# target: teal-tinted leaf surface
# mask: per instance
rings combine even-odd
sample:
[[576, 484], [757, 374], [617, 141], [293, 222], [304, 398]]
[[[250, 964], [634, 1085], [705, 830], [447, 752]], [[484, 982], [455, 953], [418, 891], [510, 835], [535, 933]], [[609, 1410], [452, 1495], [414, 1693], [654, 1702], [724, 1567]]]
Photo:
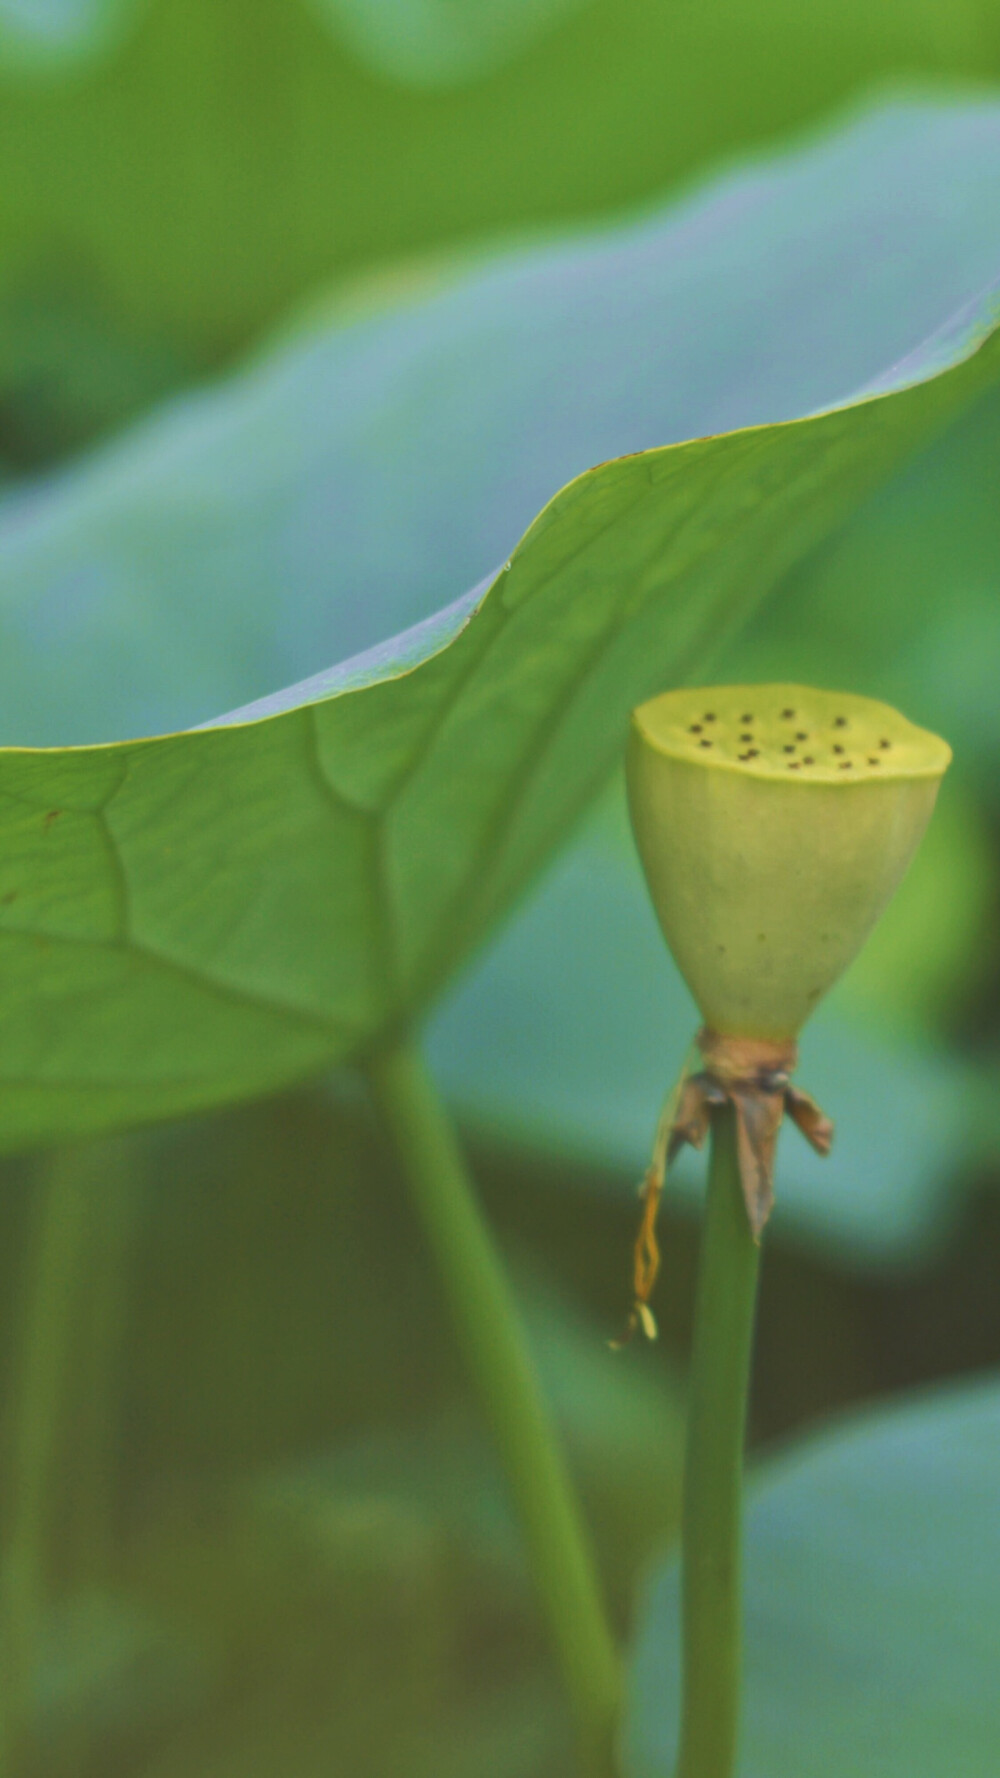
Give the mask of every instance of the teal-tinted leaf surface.
[[[995, 377], [997, 299], [986, 289], [1000, 207], [1000, 111], [902, 105], [874, 115], [800, 156], [729, 179], [664, 219], [500, 261], [408, 310], [291, 347], [241, 381], [183, 405], [44, 489], [8, 499], [0, 515], [3, 739], [12, 744], [0, 757], [0, 1017], [4, 1144], [11, 1146], [218, 1102], [355, 1055], [423, 1006], [546, 858], [618, 754], [630, 705], [668, 682], [691, 676], [791, 563]], [[213, 713], [366, 642], [368, 653], [211, 723]], [[544, 509], [500, 571], [448, 606], [444, 601], [506, 553], [539, 502], [567, 475], [576, 477]], [[163, 729], [186, 730], [143, 741], [30, 750], [31, 743], [92, 743]], [[588, 458], [636, 451], [586, 472]]]
[[[664, 945], [638, 867], [622, 846], [611, 844], [604, 821], [594, 825], [557, 865], [537, 896], [436, 1014], [428, 1036], [438, 1077], [465, 1121], [480, 1132], [581, 1162], [580, 1180], [633, 1192], [648, 1163], [656, 1119], [701, 1019]], [[836, 1139], [830, 1156], [821, 1159], [789, 1125], [779, 1142], [775, 1229], [818, 1244], [852, 1264], [911, 1263], [924, 1255], [957, 1204], [948, 1187], [968, 1152], [974, 1080], [942, 1046], [895, 1036], [844, 1015], [836, 998], [820, 1009], [803, 1034], [799, 1078], [836, 1122]], [[704, 1162], [688, 1154], [671, 1171], [669, 1189], [689, 1203], [701, 1198]]]
[[[750, 1509], [747, 1542], [747, 1701], [741, 1778], [993, 1778], [1000, 1744], [1000, 1701], [996, 1652], [1000, 1642], [1000, 1520], [996, 1504], [1000, 1449], [1000, 1389], [993, 1382], [935, 1395], [880, 1417], [871, 1415], [806, 1445], [764, 1473]], [[676, 1730], [679, 1649], [677, 1572], [672, 1565], [655, 1580], [643, 1614], [634, 1665], [626, 1768], [629, 1778], [669, 1778]]]
[[32, 74], [52, 73], [96, 59], [119, 43], [126, 29], [140, 9], [143, 0], [0, 0], [0, 71]]
[[[314, 15], [378, 72], [410, 86], [440, 88], [483, 77], [508, 61], [566, 14], [578, 9], [583, 0], [300, 0]], [[129, 25], [140, 15], [146, 0], [0, 0], [0, 70], [30, 75], [54, 74], [98, 60], [118, 47]]]
[[492, 73], [567, 15], [579, 9], [584, 0], [308, 0], [314, 11], [334, 28], [362, 59], [380, 73], [417, 88], [445, 88]]

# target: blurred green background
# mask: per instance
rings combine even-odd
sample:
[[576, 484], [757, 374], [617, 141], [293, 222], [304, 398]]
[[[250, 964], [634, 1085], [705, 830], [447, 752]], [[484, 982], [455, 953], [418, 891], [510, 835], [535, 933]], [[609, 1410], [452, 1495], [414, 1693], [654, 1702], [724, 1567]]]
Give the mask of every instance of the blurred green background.
[[[555, 1778], [572, 1770], [566, 1724], [494, 1461], [470, 1400], [391, 1157], [355, 1082], [336, 1079], [240, 1110], [106, 1142], [73, 1158], [86, 1183], [87, 1274], [74, 1284], [51, 1462], [44, 1651], [23, 1778], [430, 1778]], [[419, 298], [501, 243], [557, 240], [579, 224], [649, 207], [877, 92], [909, 89], [980, 100], [1000, 78], [1000, 7], [995, 0], [753, 0], [215, 0], [0, 0], [0, 525], [160, 404], [258, 367], [288, 339]], [[751, 630], [718, 661], [717, 677], [818, 679], [884, 695], [949, 736], [959, 756], [928, 842], [899, 902], [804, 1050], [804, 1078], [841, 1122], [835, 1183], [790, 1141], [763, 1286], [752, 1431], [759, 1448], [852, 1403], [1000, 1363], [1000, 1121], [992, 1073], [1000, 1050], [1000, 730], [993, 664], [1000, 656], [1000, 527], [994, 481], [1000, 406], [989, 398], [785, 581]], [[430, 1053], [459, 1113], [585, 1497], [619, 1624], [629, 1626], [633, 1580], [676, 1531], [684, 1378], [696, 1248], [695, 1171], [684, 1171], [664, 1217], [659, 1347], [615, 1359], [605, 1347], [627, 1310], [635, 1176], [695, 1014], [663, 966], [630, 853], [619, 788], [612, 785], [581, 836], [435, 1020]], [[5, 1160], [0, 1205], [7, 1472], [26, 1355], [43, 1158]]]

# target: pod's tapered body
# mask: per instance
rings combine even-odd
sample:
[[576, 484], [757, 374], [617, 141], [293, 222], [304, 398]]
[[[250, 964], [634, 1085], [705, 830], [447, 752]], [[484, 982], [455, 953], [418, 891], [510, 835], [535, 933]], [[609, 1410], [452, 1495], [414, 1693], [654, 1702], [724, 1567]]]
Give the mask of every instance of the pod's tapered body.
[[794, 1039], [811, 1012], [857, 954], [903, 877], [930, 817], [950, 750], [944, 742], [874, 700], [788, 684], [675, 690], [635, 710], [628, 756], [628, 787], [633, 826], [651, 894], [665, 937], [708, 1025], [723, 1035]]

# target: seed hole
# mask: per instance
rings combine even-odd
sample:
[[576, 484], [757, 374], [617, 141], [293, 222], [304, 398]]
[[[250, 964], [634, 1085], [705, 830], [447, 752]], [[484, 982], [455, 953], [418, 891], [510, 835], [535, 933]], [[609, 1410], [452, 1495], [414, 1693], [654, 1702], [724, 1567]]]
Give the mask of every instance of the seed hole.
[[702, 734], [702, 724], [697, 723], [690, 726], [689, 732], [696, 734]]
[[834, 744], [832, 749], [835, 754], [843, 754], [845, 750], [844, 746], [840, 744]]
[[786, 709], [781, 712], [782, 719], [791, 720], [795, 718], [796, 712], [791, 709]]
[[886, 739], [882, 739], [879, 744], [882, 749], [889, 749], [892, 744], [890, 740]]
[[716, 716], [714, 712], [705, 713], [703, 720], [707, 723], [716, 721]]
[[836, 717], [834, 727], [842, 728], [847, 726], [847, 718], [841, 715]]
[[754, 738], [751, 733], [742, 733], [739, 738], [743, 744], [752, 743]]
[[796, 740], [801, 741], [807, 740], [809, 738], [807, 733], [803, 731], [798, 731], [795, 736]]
[[796, 749], [794, 743], [784, 744], [783, 751], [787, 753], [794, 753]]
[[752, 714], [743, 714], [740, 719], [741, 723], [745, 725], [753, 722], [754, 718]]
[[710, 749], [714, 743], [707, 739], [703, 739], [699, 741], [699, 746], [704, 749]]

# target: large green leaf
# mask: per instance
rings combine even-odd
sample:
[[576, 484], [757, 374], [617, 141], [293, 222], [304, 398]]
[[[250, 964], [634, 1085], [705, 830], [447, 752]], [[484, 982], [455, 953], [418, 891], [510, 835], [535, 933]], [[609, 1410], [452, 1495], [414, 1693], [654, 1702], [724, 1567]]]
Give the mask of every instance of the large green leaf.
[[94, 61], [118, 47], [142, 0], [0, 0], [0, 70], [30, 74], [48, 73]]
[[[630, 705], [667, 682], [692, 675], [787, 566], [992, 379], [999, 359], [993, 294], [953, 307], [986, 276], [1000, 199], [1000, 114], [989, 108], [900, 107], [636, 229], [500, 262], [410, 310], [289, 349], [247, 381], [176, 412], [43, 492], [8, 500], [0, 532], [4, 644], [0, 675], [9, 741], [85, 741], [192, 721], [351, 634], [363, 641], [428, 608], [427, 589], [484, 566], [545, 490], [594, 455], [739, 424], [743, 429], [634, 454], [578, 475], [540, 514], [499, 574], [393, 641], [198, 730], [116, 745], [6, 750], [0, 757], [0, 912], [3, 1144], [11, 1146], [215, 1103], [355, 1055], [420, 1010], [551, 851], [618, 753]], [[828, 405], [853, 380], [861, 393]], [[935, 171], [914, 197], [918, 169]]]
[[[49, 300], [82, 280], [101, 296], [114, 328], [166, 343], [187, 363], [216, 365], [313, 282], [355, 265], [492, 230], [598, 215], [813, 118], [863, 85], [906, 75], [986, 78], [997, 69], [982, 11], [997, 1], [816, 0], [808, 9], [785, 0], [719, 0], [710, 10], [646, 0], [593, 0], [573, 10], [564, 0], [303, 0], [0, 0], [0, 295], [47, 280]], [[466, 92], [414, 91], [413, 80], [460, 76], [480, 83]]]
[[516, 55], [565, 16], [581, 9], [586, 0], [307, 0], [317, 14], [328, 22], [377, 71], [415, 87], [444, 88], [488, 75]]
[[[1000, 1519], [996, 1507], [1000, 1452], [1000, 1389], [992, 1382], [941, 1394], [833, 1432], [780, 1461], [759, 1483], [748, 1520], [747, 1701], [741, 1778], [994, 1778], [1000, 1742], [1000, 1688], [997, 1684], [997, 1649], [1000, 1644]], [[679, 1657], [677, 1572], [673, 1564], [656, 1579], [644, 1612], [634, 1666], [626, 1768], [630, 1778], [667, 1778], [676, 1730]]]

